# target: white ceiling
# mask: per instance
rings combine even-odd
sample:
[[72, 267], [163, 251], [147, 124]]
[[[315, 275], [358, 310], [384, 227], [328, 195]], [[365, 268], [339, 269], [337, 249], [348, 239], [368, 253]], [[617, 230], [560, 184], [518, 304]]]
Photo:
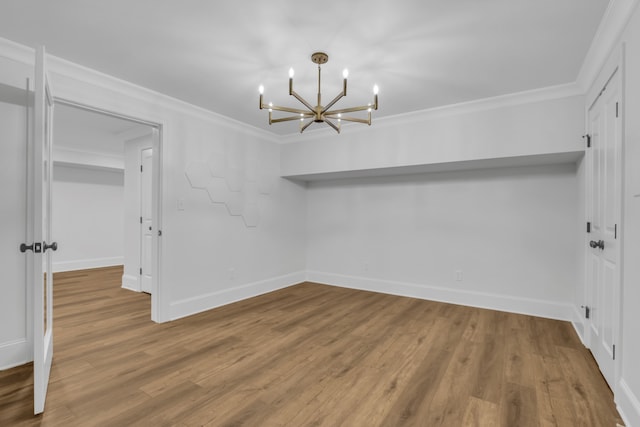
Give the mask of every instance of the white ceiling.
[[608, 4], [608, 0], [351, 0], [318, 2], [286, 0], [257, 1], [153, 0], [3, 0], [0, 4], [0, 36], [32, 47], [44, 43], [49, 53], [273, 132], [284, 134], [298, 132], [295, 122], [267, 126], [267, 112], [258, 110], [257, 86], [265, 84], [265, 100], [281, 105], [298, 106], [288, 95], [288, 68], [295, 67], [294, 89], [314, 104], [317, 67], [309, 61], [311, 53], [320, 50], [329, 53], [330, 60], [323, 68], [323, 99], [332, 99], [340, 89], [342, 68], [349, 68], [349, 95], [335, 106], [345, 107], [370, 102], [373, 83], [380, 86], [380, 107], [374, 118], [550, 86], [574, 82]]

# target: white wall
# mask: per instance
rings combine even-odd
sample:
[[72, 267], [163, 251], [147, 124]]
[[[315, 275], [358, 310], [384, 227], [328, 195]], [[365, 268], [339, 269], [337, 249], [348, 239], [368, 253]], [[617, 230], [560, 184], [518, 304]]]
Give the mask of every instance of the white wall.
[[53, 255], [53, 269], [57, 272], [118, 265], [123, 263], [124, 246], [123, 229], [124, 201], [123, 159], [124, 155], [123, 140], [107, 127], [96, 122], [95, 114], [59, 105], [54, 110], [53, 156], [54, 160], [53, 193], [53, 234], [60, 247]]
[[624, 92], [623, 96], [624, 114], [624, 166], [625, 170], [624, 183], [623, 210], [622, 315], [622, 346], [621, 353], [622, 365], [619, 387], [616, 394], [616, 401], [624, 414], [628, 426], [640, 426], [640, 350], [640, 311], [637, 306], [640, 301], [640, 220], [640, 124], [640, 114], [640, 10], [637, 6], [620, 41], [614, 49], [619, 50], [623, 42], [625, 46]]
[[[450, 172], [398, 177], [372, 178], [310, 183], [308, 191], [308, 267], [311, 279], [359, 288], [566, 319], [569, 315], [577, 268], [576, 244], [578, 233], [575, 223], [578, 210], [576, 164]], [[462, 281], [456, 281], [456, 271], [461, 271]]]
[[66, 271], [117, 265], [121, 265], [123, 261], [124, 174], [121, 170], [54, 164], [53, 176], [53, 225], [54, 237], [60, 246], [53, 256], [53, 271]]
[[27, 255], [20, 253], [18, 249], [20, 244], [26, 241], [26, 200], [24, 196], [26, 189], [26, 107], [6, 102], [0, 87], [0, 263], [2, 274], [0, 278], [0, 369], [17, 365], [29, 359], [31, 353], [26, 308], [25, 304], [28, 296], [25, 281]]
[[[163, 247], [165, 263], [163, 280], [171, 284], [171, 319], [305, 280], [305, 186], [277, 178], [279, 167], [279, 146], [258, 133], [242, 128], [224, 126], [180, 115], [181, 126], [172, 130], [182, 135], [174, 139], [180, 141], [177, 145], [165, 145], [170, 155], [166, 162], [163, 222]], [[259, 217], [257, 226], [250, 226], [245, 217], [239, 215], [247, 202], [258, 203]], [[269, 180], [272, 184], [267, 195], [256, 189], [257, 180]], [[240, 181], [241, 191], [232, 191]]]

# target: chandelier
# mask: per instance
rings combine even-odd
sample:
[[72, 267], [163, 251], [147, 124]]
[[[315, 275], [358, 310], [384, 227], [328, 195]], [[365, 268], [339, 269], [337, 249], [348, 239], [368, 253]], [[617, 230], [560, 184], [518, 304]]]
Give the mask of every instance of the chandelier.
[[[374, 97], [373, 103], [367, 105], [355, 107], [330, 110], [342, 97], [347, 96], [347, 85], [348, 69], [343, 70], [343, 89], [338, 95], [325, 106], [322, 105], [321, 94], [321, 65], [328, 61], [328, 54], [321, 52], [316, 52], [311, 55], [312, 62], [318, 65], [318, 84], [317, 103], [314, 107], [293, 90], [293, 81], [294, 71], [292, 67], [289, 71], [289, 95], [293, 96], [307, 108], [304, 109], [276, 106], [271, 103], [264, 104], [263, 100], [264, 88], [261, 84], [259, 88], [259, 109], [268, 109], [269, 113], [269, 124], [277, 123], [296, 120], [300, 120], [300, 133], [304, 132], [312, 123], [326, 123], [338, 133], [340, 133], [340, 126], [342, 121], [361, 123], [371, 125], [371, 110], [378, 110], [378, 86], [374, 85], [373, 89]], [[345, 116], [344, 114], [360, 111], [368, 111], [368, 118], [363, 118]], [[274, 110], [295, 114], [292, 116], [276, 118], [271, 117]]]

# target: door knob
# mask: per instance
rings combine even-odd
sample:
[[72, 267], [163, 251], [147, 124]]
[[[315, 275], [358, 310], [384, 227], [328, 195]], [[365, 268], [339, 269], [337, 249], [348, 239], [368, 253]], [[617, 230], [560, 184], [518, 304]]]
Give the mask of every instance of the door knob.
[[26, 245], [25, 243], [21, 243], [20, 247], [20, 252], [24, 253], [28, 250], [34, 251], [34, 246], [33, 242], [31, 245]]
[[604, 241], [602, 240], [598, 240], [597, 242], [593, 240], [591, 240], [589, 244], [591, 248], [599, 248], [602, 250], [604, 250]]
[[48, 245], [46, 242], [43, 242], [43, 252], [46, 252], [47, 249], [52, 249], [50, 250], [57, 251], [58, 246], [56, 241]]

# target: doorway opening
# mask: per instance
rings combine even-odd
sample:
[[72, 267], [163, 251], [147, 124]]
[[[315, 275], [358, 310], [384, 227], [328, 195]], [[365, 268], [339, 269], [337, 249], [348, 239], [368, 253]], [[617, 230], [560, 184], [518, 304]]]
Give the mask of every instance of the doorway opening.
[[54, 272], [72, 271], [117, 266], [122, 266], [122, 287], [131, 291], [144, 292], [151, 295], [151, 319], [158, 322], [158, 236], [160, 228], [159, 203], [161, 169], [159, 160], [153, 154], [160, 153], [161, 131], [160, 125], [62, 100], [56, 98], [54, 118], [53, 169], [53, 221], [60, 247], [53, 260]]

